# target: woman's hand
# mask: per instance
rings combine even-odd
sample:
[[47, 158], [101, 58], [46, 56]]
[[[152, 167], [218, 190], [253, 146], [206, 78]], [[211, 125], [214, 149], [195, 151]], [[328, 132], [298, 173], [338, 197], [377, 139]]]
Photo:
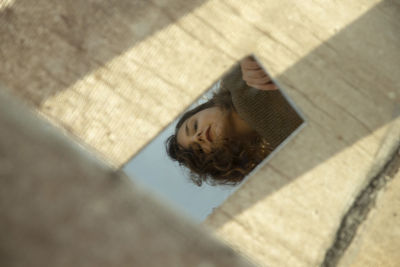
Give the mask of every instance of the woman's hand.
[[247, 85], [255, 88], [261, 90], [277, 90], [278, 88], [272, 81], [270, 78], [257, 62], [255, 61], [253, 57], [247, 57], [241, 61], [240, 64], [244, 81], [246, 81]]

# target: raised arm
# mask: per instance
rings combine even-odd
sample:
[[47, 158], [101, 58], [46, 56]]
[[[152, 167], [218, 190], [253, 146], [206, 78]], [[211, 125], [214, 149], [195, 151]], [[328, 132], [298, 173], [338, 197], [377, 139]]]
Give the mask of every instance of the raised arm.
[[240, 63], [240, 65], [242, 73], [242, 78], [246, 83], [248, 86], [261, 90], [277, 90], [278, 88], [272, 81], [271, 79], [258, 63], [254, 59], [254, 58], [250, 56], [243, 59]]

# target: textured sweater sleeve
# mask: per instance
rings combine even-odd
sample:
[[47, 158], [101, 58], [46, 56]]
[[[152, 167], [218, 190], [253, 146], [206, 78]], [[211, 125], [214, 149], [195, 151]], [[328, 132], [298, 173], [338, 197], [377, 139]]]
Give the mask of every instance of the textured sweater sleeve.
[[273, 149], [275, 148], [293, 132], [297, 128], [302, 124], [303, 120], [292, 107], [279, 90], [265, 91], [250, 87], [246, 83], [242, 78], [242, 74], [239, 63], [222, 79], [222, 88], [230, 91], [232, 97], [232, 101], [235, 108], [240, 117], [246, 121], [253, 129], [266, 139]]

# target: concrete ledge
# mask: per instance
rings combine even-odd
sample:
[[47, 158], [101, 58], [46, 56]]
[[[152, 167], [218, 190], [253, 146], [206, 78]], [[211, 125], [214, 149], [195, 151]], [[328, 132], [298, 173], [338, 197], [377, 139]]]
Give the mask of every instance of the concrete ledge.
[[248, 262], [233, 252], [233, 250], [213, 239], [208, 233], [168, 210], [136, 189], [126, 177], [98, 160], [74, 142], [64, 136], [47, 123], [28, 112], [26, 108], [7, 95], [4, 88], [0, 88], [0, 257], [0, 266], [158, 266], [251, 266]]

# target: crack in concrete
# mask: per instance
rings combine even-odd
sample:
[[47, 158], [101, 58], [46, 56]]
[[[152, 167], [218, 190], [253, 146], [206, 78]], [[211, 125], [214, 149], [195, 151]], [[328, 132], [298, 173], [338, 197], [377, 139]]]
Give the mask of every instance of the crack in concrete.
[[337, 266], [338, 263], [356, 235], [359, 227], [366, 219], [370, 211], [375, 205], [377, 195], [390, 180], [394, 178], [400, 167], [400, 145], [394, 151], [390, 158], [379, 172], [371, 179], [369, 183], [359, 194], [347, 213], [343, 217], [341, 224], [336, 234], [336, 238], [331, 246], [327, 251], [325, 255], [324, 260], [321, 265], [321, 267], [332, 267]]

